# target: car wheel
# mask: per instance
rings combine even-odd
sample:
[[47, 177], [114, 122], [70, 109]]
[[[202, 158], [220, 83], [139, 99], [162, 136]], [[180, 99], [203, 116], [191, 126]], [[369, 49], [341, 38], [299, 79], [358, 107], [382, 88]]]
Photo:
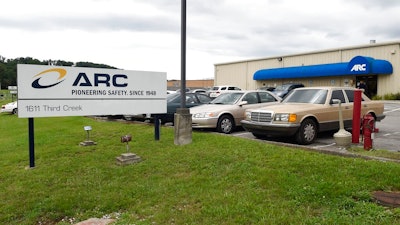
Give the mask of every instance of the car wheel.
[[17, 114], [18, 113], [18, 109], [16, 107], [14, 110], [13, 108], [12, 114]]
[[232, 117], [228, 115], [224, 115], [220, 117], [217, 124], [217, 131], [221, 133], [229, 134], [230, 133], [234, 130], [235, 127], [234, 122]]
[[317, 126], [315, 121], [311, 119], [305, 119], [301, 124], [300, 128], [299, 129], [296, 134], [296, 139], [297, 143], [301, 144], [306, 145], [313, 143], [316, 138], [317, 134]]

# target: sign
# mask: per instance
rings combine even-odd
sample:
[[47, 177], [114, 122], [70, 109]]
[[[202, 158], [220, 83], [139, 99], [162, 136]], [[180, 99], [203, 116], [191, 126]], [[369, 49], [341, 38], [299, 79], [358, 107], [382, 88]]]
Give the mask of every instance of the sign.
[[16, 91], [17, 90], [17, 86], [8, 86], [8, 90], [12, 91]]
[[166, 98], [167, 86], [166, 73], [162, 72], [134, 71], [124, 70], [93, 68], [51, 66], [18, 64], [17, 68], [18, 92], [18, 117], [23, 118], [65, 116], [113, 115], [153, 113], [166, 113]]
[[348, 73], [352, 75], [359, 75], [366, 74], [370, 74], [372, 66], [372, 64], [374, 61], [374, 59], [369, 57], [359, 56], [355, 56], [357, 57], [352, 58], [350, 62], [348, 64]]

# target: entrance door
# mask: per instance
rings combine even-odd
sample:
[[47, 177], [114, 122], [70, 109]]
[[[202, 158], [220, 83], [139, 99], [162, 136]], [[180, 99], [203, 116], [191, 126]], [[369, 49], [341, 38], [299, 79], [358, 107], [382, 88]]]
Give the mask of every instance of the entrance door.
[[356, 88], [360, 81], [364, 81], [365, 82], [367, 86], [367, 90], [365, 90], [365, 94], [370, 98], [376, 95], [377, 95], [377, 76], [375, 75], [371, 75], [367, 76], [357, 76], [356, 79]]

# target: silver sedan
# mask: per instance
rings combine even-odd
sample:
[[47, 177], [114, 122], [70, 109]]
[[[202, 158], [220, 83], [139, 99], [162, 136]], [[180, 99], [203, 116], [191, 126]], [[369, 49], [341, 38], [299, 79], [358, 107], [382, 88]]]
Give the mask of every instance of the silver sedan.
[[190, 108], [190, 112], [192, 115], [192, 128], [216, 128], [218, 132], [225, 133], [231, 133], [237, 126], [241, 126], [240, 122], [244, 117], [245, 110], [257, 108], [273, 104], [281, 103], [281, 98], [268, 91], [233, 91], [222, 94], [208, 104], [197, 106]]

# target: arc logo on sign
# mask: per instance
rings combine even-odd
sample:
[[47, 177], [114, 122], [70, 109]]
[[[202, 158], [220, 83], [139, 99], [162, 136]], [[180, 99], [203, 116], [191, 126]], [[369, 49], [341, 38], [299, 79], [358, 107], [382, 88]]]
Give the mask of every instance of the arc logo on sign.
[[355, 64], [350, 71], [352, 72], [354, 71], [358, 72], [361, 71], [366, 71], [367, 69], [366, 67], [368, 66], [365, 64]]
[[[53, 86], [57, 85], [65, 80], [64, 76], [65, 77], [67, 72], [65, 69], [59, 68], [54, 68], [50, 69], [43, 71], [33, 77], [39, 77], [32, 82], [32, 87], [37, 89], [41, 89], [53, 87]], [[40, 82], [43, 77], [47, 76], [51, 76], [54, 72], [59, 74], [56, 82], [55, 83], [45, 84], [41, 84]]]
[[[81, 72], [76, 78], [72, 86], [89, 86], [96, 87], [102, 84], [108, 87], [112, 86], [117, 87], [127, 87], [129, 83], [125, 82], [128, 78], [126, 74], [118, 74], [112, 75], [101, 73], [94, 73], [92, 82], [86, 74]], [[41, 72], [33, 77], [37, 77], [32, 83], [32, 87], [38, 89], [43, 89], [53, 87], [59, 84], [64, 81], [67, 73], [66, 69], [58, 68], [53, 68]], [[51, 82], [46, 84], [46, 77], [54, 76], [54, 73], [58, 74], [58, 78], [55, 82]]]

